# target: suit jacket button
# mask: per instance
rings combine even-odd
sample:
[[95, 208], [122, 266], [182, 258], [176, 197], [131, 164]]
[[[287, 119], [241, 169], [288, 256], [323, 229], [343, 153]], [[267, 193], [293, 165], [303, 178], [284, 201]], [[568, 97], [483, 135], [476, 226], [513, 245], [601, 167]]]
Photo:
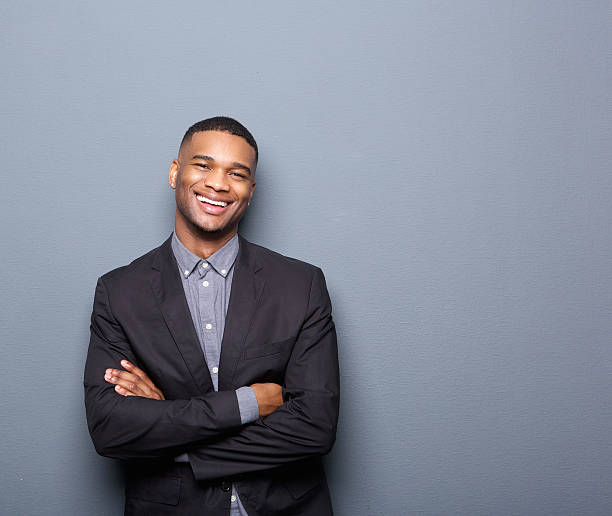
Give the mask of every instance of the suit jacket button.
[[229, 492], [231, 489], [231, 483], [227, 481], [222, 481], [221, 484], [221, 489], [225, 492]]

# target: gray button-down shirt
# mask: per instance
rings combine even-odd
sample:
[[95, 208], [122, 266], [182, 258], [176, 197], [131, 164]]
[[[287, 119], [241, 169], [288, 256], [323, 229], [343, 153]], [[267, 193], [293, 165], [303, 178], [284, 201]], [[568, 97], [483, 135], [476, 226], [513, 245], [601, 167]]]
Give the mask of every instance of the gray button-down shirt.
[[[215, 391], [218, 390], [219, 365], [224, 327], [229, 302], [235, 262], [239, 247], [238, 234], [234, 235], [227, 243], [205, 260], [187, 250], [174, 231], [171, 244], [179, 269], [189, 308]], [[258, 420], [259, 410], [256, 397], [251, 387], [240, 387], [236, 392], [242, 424]], [[232, 491], [230, 516], [248, 516], [233, 486]], [[174, 458], [178, 461], [188, 461], [187, 453]]]

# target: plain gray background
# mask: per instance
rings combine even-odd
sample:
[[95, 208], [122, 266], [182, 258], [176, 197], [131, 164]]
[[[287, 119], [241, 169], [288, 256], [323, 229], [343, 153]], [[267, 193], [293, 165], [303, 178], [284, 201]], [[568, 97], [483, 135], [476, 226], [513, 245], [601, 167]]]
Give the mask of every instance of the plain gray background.
[[96, 277], [158, 246], [173, 230], [174, 198], [166, 180], [169, 164], [188, 125], [219, 113], [238, 118], [254, 133], [261, 150], [254, 201], [240, 230], [249, 240], [324, 268], [333, 304], [339, 339], [342, 381], [340, 424], [335, 448], [326, 461], [337, 515], [563, 515], [612, 513], [612, 346], [611, 198], [612, 192], [612, 5], [608, 2], [453, 2], [232, 2], [37, 2], [3, 1], [0, 5], [2, 187], [1, 348], [1, 513], [15, 515], [122, 515], [122, 479], [116, 463], [95, 454], [85, 424], [82, 377]]

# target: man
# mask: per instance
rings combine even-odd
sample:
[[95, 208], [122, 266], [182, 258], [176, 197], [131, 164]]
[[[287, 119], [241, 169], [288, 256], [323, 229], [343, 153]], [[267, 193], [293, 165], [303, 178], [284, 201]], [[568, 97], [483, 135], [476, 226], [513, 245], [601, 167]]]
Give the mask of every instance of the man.
[[242, 124], [224, 116], [196, 122], [186, 133], [169, 171], [169, 185], [176, 191], [175, 229], [164, 243], [125, 266], [110, 271], [98, 279], [91, 320], [91, 334], [84, 375], [85, 400], [88, 428], [98, 454], [123, 460], [126, 472], [125, 514], [152, 515], [325, 515], [333, 512], [320, 456], [329, 452], [335, 440], [339, 401], [339, 381], [336, 335], [324, 275], [319, 267], [279, 254], [244, 239], [236, 230], [253, 196], [258, 152], [254, 138]]

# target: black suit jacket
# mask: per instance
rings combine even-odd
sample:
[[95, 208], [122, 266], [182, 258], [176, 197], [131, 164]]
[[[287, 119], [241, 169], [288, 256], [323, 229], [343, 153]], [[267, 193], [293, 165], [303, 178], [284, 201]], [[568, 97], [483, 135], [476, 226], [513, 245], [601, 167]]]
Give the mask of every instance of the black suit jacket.
[[[229, 482], [233, 482], [249, 514], [310, 514], [318, 516], [332, 512], [321, 456], [329, 452], [335, 440], [339, 403], [339, 378], [336, 335], [324, 275], [319, 267], [284, 256], [239, 237], [239, 246], [222, 343], [219, 374], [219, 391], [215, 393], [190, 313], [171, 243], [172, 234], [160, 247], [98, 278], [91, 320], [91, 334], [84, 375], [85, 403], [88, 426], [96, 450], [101, 455], [123, 460], [126, 467], [126, 514], [206, 514], [227, 516], [230, 504]], [[247, 425], [241, 425], [235, 388], [266, 381], [282, 384], [284, 404], [272, 414]], [[118, 395], [104, 377], [105, 368], [120, 368], [120, 359], [128, 359], [147, 372], [166, 397], [165, 401]], [[174, 456], [188, 451], [191, 470], [173, 460]]]

